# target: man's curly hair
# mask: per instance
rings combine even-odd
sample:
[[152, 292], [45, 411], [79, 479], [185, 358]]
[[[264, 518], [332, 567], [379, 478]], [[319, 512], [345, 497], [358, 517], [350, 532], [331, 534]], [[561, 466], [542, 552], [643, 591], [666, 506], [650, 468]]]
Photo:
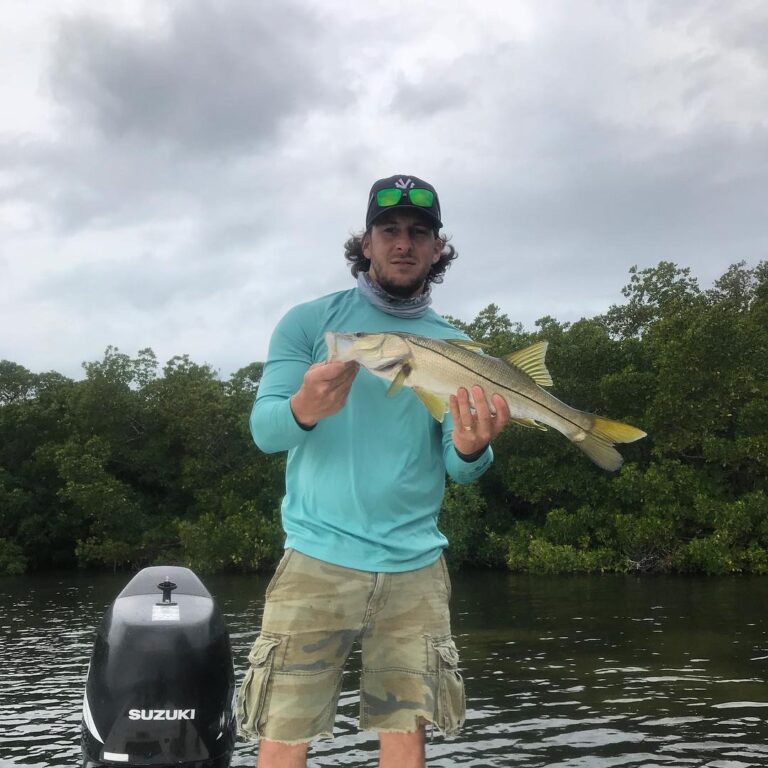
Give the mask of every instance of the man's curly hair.
[[[350, 266], [353, 277], [357, 278], [360, 272], [368, 272], [371, 262], [364, 256], [362, 244], [365, 235], [370, 233], [370, 229], [365, 232], [353, 235], [344, 243], [344, 253], [346, 261]], [[458, 254], [455, 248], [449, 244], [450, 237], [444, 234], [436, 234], [443, 243], [440, 259], [433, 265], [426, 279], [426, 283], [441, 283], [445, 272], [453, 260], [457, 258]]]

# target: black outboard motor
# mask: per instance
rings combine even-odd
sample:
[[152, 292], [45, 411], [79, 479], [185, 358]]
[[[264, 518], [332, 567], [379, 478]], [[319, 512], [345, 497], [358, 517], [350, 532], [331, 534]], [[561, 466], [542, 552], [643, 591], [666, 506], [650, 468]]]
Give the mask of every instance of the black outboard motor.
[[131, 580], [108, 609], [98, 631], [87, 678], [83, 709], [82, 736], [83, 768], [101, 768], [105, 766], [164, 766], [204, 768], [228, 768], [236, 737], [233, 664], [228, 633], [222, 615], [206, 588], [192, 571], [182, 567], [162, 566], [143, 569]]

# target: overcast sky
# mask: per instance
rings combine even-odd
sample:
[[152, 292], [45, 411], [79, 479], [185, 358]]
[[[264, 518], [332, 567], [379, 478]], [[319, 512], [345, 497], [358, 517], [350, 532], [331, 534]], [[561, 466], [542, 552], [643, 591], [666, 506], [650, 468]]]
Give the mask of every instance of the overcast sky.
[[460, 255], [434, 293], [434, 309], [469, 321], [491, 301], [527, 328], [545, 314], [565, 322], [593, 316], [620, 302], [631, 265], [646, 268], [666, 259], [691, 268], [704, 288], [740, 259], [752, 267], [768, 256], [768, 3], [713, 0], [545, 0], [469, 2], [378, 0], [280, 0], [147, 0], [2, 0], [0, 18], [0, 355], [35, 371], [54, 370], [79, 378], [83, 361], [100, 359], [107, 344], [131, 355], [151, 346], [161, 361], [184, 353], [219, 370], [222, 376], [265, 356], [269, 337], [278, 318], [293, 304], [354, 285], [343, 258], [343, 241], [362, 226], [371, 181], [395, 173], [414, 174], [433, 182], [440, 194], [445, 225]]

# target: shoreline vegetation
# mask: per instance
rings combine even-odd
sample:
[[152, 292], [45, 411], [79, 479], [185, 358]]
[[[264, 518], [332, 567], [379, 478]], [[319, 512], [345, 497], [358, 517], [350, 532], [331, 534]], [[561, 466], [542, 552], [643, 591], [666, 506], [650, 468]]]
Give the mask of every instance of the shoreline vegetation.
[[[689, 269], [665, 261], [643, 271], [633, 267], [621, 302], [599, 316], [568, 324], [543, 316], [530, 332], [491, 304], [469, 323], [448, 318], [497, 357], [546, 338], [553, 394], [576, 407], [632, 424], [649, 433], [643, 441], [621, 447], [626, 463], [617, 474], [600, 471], [559, 435], [510, 426], [494, 443], [495, 464], [476, 485], [448, 485], [439, 524], [451, 543], [448, 555], [451, 566], [491, 567], [538, 574], [620, 572], [631, 573], [768, 574], [768, 261], [748, 270], [743, 262], [730, 266], [711, 288], [703, 291]], [[161, 561], [187, 565], [202, 572], [269, 570], [283, 549], [279, 517], [285, 457], [260, 454], [251, 441], [247, 420], [264, 364], [252, 362], [223, 382], [209, 365], [193, 363], [186, 355], [173, 358], [160, 370], [152, 349], [143, 349], [133, 358], [110, 346], [101, 361], [84, 363], [84, 379], [75, 381], [54, 372], [36, 374], [11, 361], [0, 361], [0, 575], [67, 568], [133, 569]]]

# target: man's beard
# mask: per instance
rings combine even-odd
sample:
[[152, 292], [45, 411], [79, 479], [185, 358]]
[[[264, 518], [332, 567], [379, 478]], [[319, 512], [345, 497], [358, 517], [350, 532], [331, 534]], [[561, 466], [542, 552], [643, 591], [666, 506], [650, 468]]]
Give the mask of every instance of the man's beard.
[[405, 299], [413, 298], [421, 293], [429, 272], [427, 273], [406, 284], [397, 284], [385, 278], [380, 278], [378, 282], [379, 286], [394, 298]]

